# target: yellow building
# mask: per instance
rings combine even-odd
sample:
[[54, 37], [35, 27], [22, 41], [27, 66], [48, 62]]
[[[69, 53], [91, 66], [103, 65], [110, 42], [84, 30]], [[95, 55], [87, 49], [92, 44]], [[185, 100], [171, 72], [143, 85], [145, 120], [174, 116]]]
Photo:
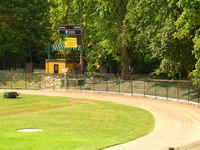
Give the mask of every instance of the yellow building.
[[73, 60], [59, 59], [46, 59], [46, 73], [54, 73], [63, 74], [62, 69], [63, 68], [69, 68], [69, 71], [66, 73], [70, 74], [74, 74], [75, 72], [75, 64], [76, 64]]

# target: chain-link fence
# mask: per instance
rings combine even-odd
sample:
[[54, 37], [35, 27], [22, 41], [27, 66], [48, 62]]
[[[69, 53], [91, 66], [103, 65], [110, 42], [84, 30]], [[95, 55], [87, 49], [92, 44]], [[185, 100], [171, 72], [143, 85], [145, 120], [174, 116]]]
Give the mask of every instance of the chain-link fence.
[[65, 77], [63, 74], [55, 74], [35, 73], [13, 72], [8, 72], [0, 71], [0, 88], [23, 89], [41, 89], [64, 90], [70, 90], [89, 91], [109, 93], [113, 93], [134, 95], [154, 97], [158, 98], [175, 100], [176, 101], [186, 101], [190, 103], [199, 104], [200, 91], [199, 88], [192, 86], [191, 82], [174, 82], [164, 81], [142, 80], [136, 79], [138, 80], [122, 80], [119, 78], [115, 78], [108, 75], [100, 75], [102, 74], [94, 75], [72, 75], [70, 74]]

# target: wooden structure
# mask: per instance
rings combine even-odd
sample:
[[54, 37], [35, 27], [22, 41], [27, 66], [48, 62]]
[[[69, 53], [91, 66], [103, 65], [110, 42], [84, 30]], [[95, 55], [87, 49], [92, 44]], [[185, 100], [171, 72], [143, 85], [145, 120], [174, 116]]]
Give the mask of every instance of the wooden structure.
[[75, 68], [76, 64], [74, 60], [58, 59], [46, 59], [46, 73], [56, 73], [61, 74], [65, 73], [61, 70], [64, 68], [69, 68], [68, 73], [69, 74], [74, 74], [75, 72]]

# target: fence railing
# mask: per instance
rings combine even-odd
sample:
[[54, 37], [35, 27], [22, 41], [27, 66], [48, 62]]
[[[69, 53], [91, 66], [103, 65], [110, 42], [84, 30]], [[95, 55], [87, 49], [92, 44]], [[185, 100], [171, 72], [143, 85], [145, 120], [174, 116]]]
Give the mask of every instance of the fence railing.
[[200, 104], [200, 92], [199, 88], [192, 86], [190, 82], [164, 82], [149, 80], [122, 80], [119, 78], [111, 78], [107, 75], [99, 75], [101, 74], [93, 75], [67, 75], [66, 77], [62, 74], [55, 74], [35, 73], [13, 72], [8, 72], [0, 71], [0, 88], [23, 89], [41, 89], [64, 90], [70, 90], [89, 91], [111, 93], [126, 94], [133, 95], [146, 96], [165, 99], [169, 99], [177, 101], [185, 101], [189, 103]]

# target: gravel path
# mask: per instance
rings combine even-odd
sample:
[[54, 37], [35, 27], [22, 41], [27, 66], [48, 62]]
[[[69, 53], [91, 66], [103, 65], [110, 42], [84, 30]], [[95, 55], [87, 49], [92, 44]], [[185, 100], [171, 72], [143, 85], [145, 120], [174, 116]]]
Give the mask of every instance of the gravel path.
[[[94, 99], [99, 100], [106, 101], [133, 106], [139, 107], [145, 109], [149, 111], [154, 115], [155, 119], [155, 127], [153, 131], [149, 134], [133, 141], [105, 149], [108, 150], [167, 150], [171, 147], [176, 147], [188, 144], [194, 142], [200, 141], [200, 110], [198, 106], [194, 106], [187, 104], [179, 103], [170, 101], [151, 98], [132, 96], [119, 95], [109, 94], [96, 93], [82, 92], [56, 91], [36, 90], [14, 90], [22, 94], [32, 94], [54, 96], [70, 97], [81, 98]], [[10, 90], [5, 90], [1, 89], [0, 92], [8, 91]]]

